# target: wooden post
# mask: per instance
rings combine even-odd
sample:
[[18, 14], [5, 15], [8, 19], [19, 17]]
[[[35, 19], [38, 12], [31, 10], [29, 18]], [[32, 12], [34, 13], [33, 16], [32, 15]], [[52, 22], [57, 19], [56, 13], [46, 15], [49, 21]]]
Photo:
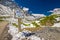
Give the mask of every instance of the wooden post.
[[18, 19], [18, 28], [20, 32], [21, 30], [21, 20], [23, 19], [19, 18]]

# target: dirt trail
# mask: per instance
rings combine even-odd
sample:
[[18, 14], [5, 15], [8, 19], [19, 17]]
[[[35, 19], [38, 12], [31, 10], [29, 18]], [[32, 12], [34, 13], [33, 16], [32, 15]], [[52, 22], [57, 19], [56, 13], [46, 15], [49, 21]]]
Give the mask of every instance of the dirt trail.
[[7, 25], [8, 27], [8, 22], [6, 21], [2, 21], [4, 22], [0, 22], [0, 40], [11, 40], [11, 36], [8, 32], [8, 28]]

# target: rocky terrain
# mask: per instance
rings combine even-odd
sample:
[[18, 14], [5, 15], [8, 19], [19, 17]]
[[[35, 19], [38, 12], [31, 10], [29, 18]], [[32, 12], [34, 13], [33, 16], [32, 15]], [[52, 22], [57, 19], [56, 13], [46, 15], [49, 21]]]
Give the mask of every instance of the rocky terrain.
[[[34, 38], [36, 35], [36, 38], [39, 38], [43, 40], [60, 40], [60, 25], [59, 27], [55, 26], [57, 27], [43, 27], [43, 29], [40, 28], [40, 26], [37, 30], [37, 31], [33, 31], [33, 33], [36, 33], [34, 35], [27, 37], [23, 39], [20, 40], [32, 40], [30, 39], [26, 39], [30, 37], [30, 38]], [[6, 17], [6, 14], [12, 16], [10, 15], [14, 16], [14, 13], [18, 10], [23, 13], [25, 12], [22, 12], [21, 8], [16, 4], [14, 4], [16, 3], [11, 0], [1, 0], [0, 3], [0, 15], [5, 15]], [[11, 40], [12, 37], [12, 40], [13, 40], [13, 39], [17, 40], [18, 37], [18, 40], [21, 36], [22, 35], [18, 32], [18, 28], [14, 26], [11, 25], [11, 24], [9, 26], [10, 28], [9, 32], [8, 34], [8, 30], [9, 28], [8, 28], [6, 27], [0, 37], [0, 40]], [[36, 18], [30, 15], [26, 16], [27, 15], [23, 14], [24, 18], [23, 22], [25, 20], [26, 21], [28, 21], [24, 19], [27, 19], [32, 20]], [[10, 23], [11, 21], [12, 20], [13, 19], [12, 24], [15, 18], [14, 17], [12, 18], [11, 16], [12, 19], [10, 20], [9, 18], [10, 22], [9, 20]], [[36, 29], [33, 28], [30, 30], [34, 30], [32, 29], [36, 30]], [[58, 12], [56, 11], [58, 13], [60, 13], [59, 9]], [[11, 36], [9, 33], [13, 34]], [[60, 22], [60, 18], [59, 16], [59, 20]], [[38, 30], [39, 28], [42, 30]], [[39, 16], [40, 16], [40, 15], [39, 14]], [[16, 21], [16, 20], [15, 19], [15, 21]], [[50, 21], [49, 20], [49, 22], [50, 22]], [[4, 24], [5, 24], [5, 23], [4, 22]], [[48, 24], [48, 23], [47, 22], [47, 24]], [[35, 23], [35, 25], [36, 25], [36, 24]], [[41, 25], [41, 27], [42, 27], [42, 26]], [[21, 33], [22, 33], [22, 32], [21, 31]], [[20, 36], [20, 37], [19, 38], [19, 36]], [[16, 38], [17, 39], [15, 39], [15, 38]], [[42, 39], [43, 38], [45, 39]], [[36, 40], [36, 39], [35, 38], [35, 40]]]
[[60, 28], [58, 27], [46, 27], [42, 30], [39, 30], [33, 33], [37, 33], [35, 35], [41, 38], [44, 38], [44, 40], [60, 40]]

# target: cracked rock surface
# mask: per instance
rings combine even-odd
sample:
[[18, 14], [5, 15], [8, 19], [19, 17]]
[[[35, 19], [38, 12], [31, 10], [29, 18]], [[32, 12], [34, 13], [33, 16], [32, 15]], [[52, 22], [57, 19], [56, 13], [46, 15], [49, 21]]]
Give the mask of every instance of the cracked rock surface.
[[34, 32], [36, 36], [41, 37], [39, 38], [44, 38], [46, 40], [60, 40], [60, 27], [56, 28], [58, 27], [51, 27], [53, 28], [49, 27], [45, 27], [43, 30], [39, 30]]

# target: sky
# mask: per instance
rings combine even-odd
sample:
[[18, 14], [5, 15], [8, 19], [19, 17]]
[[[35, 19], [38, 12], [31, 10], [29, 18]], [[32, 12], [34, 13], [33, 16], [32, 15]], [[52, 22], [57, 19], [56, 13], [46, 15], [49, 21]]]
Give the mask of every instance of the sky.
[[29, 11], [33, 12], [31, 13], [36, 13], [41, 14], [50, 15], [52, 13], [47, 11], [52, 10], [56, 8], [60, 8], [60, 0], [15, 0], [15, 2], [19, 5], [17, 6], [29, 8]]

